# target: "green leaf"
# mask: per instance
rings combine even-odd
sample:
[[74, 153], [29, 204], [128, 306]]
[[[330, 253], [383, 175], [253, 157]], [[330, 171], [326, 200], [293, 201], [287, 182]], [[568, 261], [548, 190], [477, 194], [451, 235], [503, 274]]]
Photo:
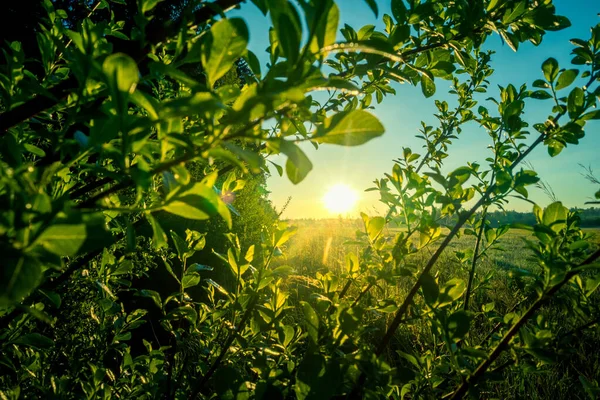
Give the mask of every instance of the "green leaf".
[[304, 152], [300, 148], [300, 147], [290, 141], [282, 140], [279, 145], [280, 151], [288, 157], [285, 168], [288, 177], [293, 184], [298, 184], [306, 177], [313, 167], [311, 162]]
[[38, 333], [30, 333], [22, 336], [11, 342], [14, 344], [27, 346], [32, 347], [39, 349], [46, 349], [50, 348], [54, 346], [54, 341], [47, 337]]
[[516, 21], [523, 13], [527, 11], [527, 1], [518, 1], [520, 2], [513, 3], [511, 7], [507, 8], [502, 18], [502, 24], [508, 25]]
[[453, 63], [448, 61], [440, 61], [435, 64], [429, 68], [433, 76], [440, 77], [447, 77], [452, 74], [455, 70], [456, 69]]
[[328, 143], [349, 146], [355, 146], [363, 144], [374, 138], [381, 136], [384, 132], [384, 127], [376, 117], [369, 113], [363, 110], [355, 110], [351, 111], [338, 113], [332, 117], [325, 120], [322, 126], [318, 128], [316, 134], [312, 137], [320, 143]]
[[371, 242], [374, 242], [379, 236], [383, 229], [385, 225], [385, 218], [377, 216], [368, 220], [367, 227], [367, 233]]
[[556, 83], [555, 90], [560, 90], [569, 86], [573, 83], [577, 76], [579, 72], [579, 70], [575, 69], [570, 69], [563, 71], [558, 77], [558, 79]]
[[583, 90], [579, 87], [575, 87], [570, 93], [568, 97], [567, 108], [569, 115], [570, 119], [575, 119], [581, 115], [584, 110], [585, 94]]
[[157, 249], [164, 248], [168, 248], [168, 240], [167, 236], [159, 223], [150, 213], [146, 213], [146, 218], [150, 224], [152, 228], [153, 233], [152, 242], [153, 246]]
[[302, 29], [299, 16], [296, 10], [292, 4], [286, 0], [267, 0], [274, 29], [278, 39], [283, 54], [293, 66], [298, 60], [302, 34]]
[[465, 166], [463, 166], [456, 169], [448, 175], [451, 177], [457, 180], [458, 184], [461, 185], [467, 181], [471, 175], [472, 172], [470, 168]]
[[[461, 298], [466, 289], [466, 284], [464, 280], [455, 278], [446, 282], [440, 292], [440, 301], [445, 300], [451, 302], [455, 301]], [[447, 299], [443, 297], [448, 296]]]
[[39, 289], [39, 292], [47, 298], [52, 303], [54, 307], [58, 309], [61, 306], [62, 302], [61, 296], [57, 293], [53, 291]]
[[46, 154], [43, 150], [36, 146], [26, 143], [24, 143], [23, 146], [24, 147], [26, 151], [39, 157], [44, 157]]
[[470, 318], [466, 311], [461, 310], [454, 313], [448, 318], [447, 323], [447, 329], [450, 339], [457, 341], [461, 339], [468, 333], [470, 325]]
[[274, 242], [275, 246], [281, 246], [286, 243], [289, 239], [297, 233], [298, 228], [295, 226], [290, 226], [283, 229], [281, 229], [277, 230], [274, 234]]
[[30, 294], [40, 283], [42, 279], [42, 268], [39, 262], [34, 258], [16, 253], [8, 252], [4, 252], [2, 256], [2, 267], [0, 273], [0, 307], [7, 307], [20, 302]]
[[169, 312], [166, 317], [168, 319], [186, 319], [193, 324], [196, 322], [198, 315], [196, 311], [193, 307], [189, 306], [181, 306]]
[[422, 74], [421, 79], [421, 88], [423, 93], [426, 98], [428, 98], [434, 95], [436, 91], [436, 86], [433, 79], [426, 74]]
[[553, 58], [548, 58], [542, 65], [542, 70], [547, 81], [551, 83], [555, 80], [558, 74], [559, 69], [559, 65], [557, 60]]
[[307, 15], [307, 19], [317, 24], [315, 26], [311, 26], [311, 28], [315, 33], [311, 41], [309, 48], [313, 54], [317, 54], [321, 49], [334, 43], [335, 43], [339, 20], [339, 8], [334, 2], [324, 1], [311, 10], [318, 15]]
[[589, 112], [582, 116], [582, 119], [587, 120], [599, 120], [600, 118], [600, 110], [596, 110]]
[[104, 217], [101, 213], [87, 214], [78, 214], [66, 215], [62, 213], [54, 221], [54, 223], [44, 230], [37, 238], [32, 247], [38, 245], [50, 252], [58, 256], [74, 256], [80, 254], [89, 252], [102, 247], [110, 242], [111, 235], [106, 228]]
[[162, 309], [162, 302], [160, 294], [157, 292], [152, 290], [142, 289], [137, 292], [137, 296], [138, 295], [142, 297], [146, 297], [152, 299], [153, 301], [159, 309]]
[[538, 90], [531, 93], [530, 96], [531, 97], [535, 99], [545, 100], [546, 99], [551, 99], [552, 97], [552, 95], [546, 91], [542, 90]]
[[533, 82], [532, 86], [538, 88], [549, 89], [550, 87], [550, 86], [546, 81], [539, 79], [538, 79]]
[[308, 336], [313, 344], [317, 344], [319, 337], [319, 319], [316, 313], [312, 307], [308, 302], [302, 301], [299, 303], [301, 303], [304, 315], [304, 319], [306, 324]]
[[109, 86], [114, 93], [118, 92], [131, 93], [134, 91], [139, 80], [139, 71], [136, 62], [128, 55], [121, 53], [116, 53], [108, 56], [103, 63], [102, 68]]
[[[302, 360], [296, 371], [294, 390], [295, 398], [299, 400], [318, 400], [335, 398], [340, 389], [343, 378], [339, 362], [331, 359], [328, 363], [322, 354], [316, 354], [307, 354]], [[273, 398], [283, 398], [283, 396], [279, 397], [271, 397]]]
[[142, 14], [147, 12], [150, 11], [155, 8], [157, 4], [165, 0], [142, 0], [141, 5]]
[[425, 273], [420, 277], [420, 282], [422, 286], [423, 293], [425, 301], [427, 304], [431, 305], [435, 303], [438, 297], [439, 293], [439, 288], [437, 283], [433, 277], [429, 273]]
[[209, 86], [213, 87], [216, 81], [228, 72], [233, 65], [234, 61], [242, 56], [245, 52], [249, 36], [248, 29], [243, 19], [239, 18], [232, 18], [230, 19], [223, 19], [215, 23], [211, 28], [209, 32], [203, 39], [201, 47], [201, 61], [208, 79]]
[[201, 278], [199, 274], [195, 272], [186, 272], [182, 280], [182, 285], [184, 289], [198, 285], [200, 282]]
[[562, 142], [561, 142], [557, 140], [551, 139], [546, 142], [548, 152], [551, 157], [554, 157], [561, 153], [565, 146]]
[[219, 197], [212, 187], [207, 186], [205, 182], [193, 183], [182, 188], [168, 200], [162, 209], [172, 214], [178, 215], [185, 218], [199, 220], [204, 220], [219, 214], [231, 229], [232, 224], [231, 215], [228, 207]]
[[189, 250], [189, 248], [187, 244], [175, 231], [171, 230], [170, 233], [171, 238], [173, 242], [178, 255], [179, 259], [183, 261], [187, 257], [187, 253]]
[[402, 25], [406, 22], [407, 18], [407, 9], [404, 3], [404, 0], [392, 0], [391, 4], [391, 8], [392, 14], [398, 23], [398, 25]]
[[375, 15], [375, 17], [378, 17], [378, 6], [375, 0], [365, 0], [365, 1], [371, 9]]
[[556, 232], [560, 231], [560, 230], [566, 226], [566, 222], [568, 214], [567, 208], [563, 206], [561, 202], [554, 202], [544, 209], [543, 214], [542, 220], [543, 224], [551, 228]]
[[510, 188], [512, 184], [512, 178], [510, 174], [506, 171], [502, 170], [497, 173], [496, 178], [496, 188], [495, 192], [498, 193], [503, 193], [507, 192]]

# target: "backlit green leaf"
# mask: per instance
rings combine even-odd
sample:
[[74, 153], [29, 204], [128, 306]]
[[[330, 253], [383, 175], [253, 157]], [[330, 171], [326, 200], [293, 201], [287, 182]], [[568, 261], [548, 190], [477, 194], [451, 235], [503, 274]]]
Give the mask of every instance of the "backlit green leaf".
[[39, 245], [48, 251], [58, 256], [73, 256], [100, 248], [107, 244], [111, 238], [111, 234], [107, 231], [104, 216], [100, 213], [86, 214], [61, 215], [47, 228], [37, 238], [34, 245]]
[[312, 169], [312, 163], [303, 151], [295, 144], [289, 141], [282, 140], [280, 143], [280, 151], [288, 157], [285, 168], [288, 177], [292, 183], [297, 184], [301, 182], [308, 174]]
[[107, 82], [114, 92], [120, 91], [126, 93], [131, 93], [134, 91], [139, 80], [139, 71], [136, 62], [128, 55], [121, 53], [116, 53], [107, 57], [103, 63], [102, 68], [107, 80]]
[[214, 86], [215, 82], [229, 71], [233, 65], [234, 61], [242, 56], [245, 52], [248, 41], [249, 35], [247, 27], [243, 19], [239, 18], [233, 18], [229, 19], [223, 19], [215, 23], [211, 28], [209, 32], [203, 39], [201, 47], [201, 61], [207, 75], [209, 86]]
[[345, 112], [341, 112], [326, 120], [323, 125], [318, 128], [317, 133], [312, 137], [321, 143], [328, 143], [349, 146], [355, 146], [363, 144], [374, 138], [381, 136], [384, 132], [384, 127], [376, 117], [366, 111], [360, 110]]
[[374, 242], [381, 233], [385, 225], [385, 219], [382, 217], [377, 216], [377, 217], [370, 218], [367, 224], [367, 233], [371, 241]]
[[566, 226], [566, 221], [568, 213], [567, 208], [563, 206], [561, 202], [554, 202], [544, 209], [542, 222], [545, 225], [552, 228], [556, 232], [560, 231], [564, 227]]
[[548, 58], [542, 65], [542, 70], [547, 81], [550, 82], [554, 82], [558, 74], [559, 69], [559, 65], [557, 60], [553, 58]]

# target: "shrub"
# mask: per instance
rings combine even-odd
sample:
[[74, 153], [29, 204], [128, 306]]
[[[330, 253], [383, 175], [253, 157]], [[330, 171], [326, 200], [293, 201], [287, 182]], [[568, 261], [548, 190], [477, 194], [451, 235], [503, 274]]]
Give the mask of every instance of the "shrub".
[[[44, 1], [48, 16], [37, 32], [40, 72], [29, 72], [22, 46], [14, 40], [5, 47], [1, 76], [0, 245], [4, 257], [0, 283], [2, 396], [44, 398], [196, 398], [336, 398], [459, 398], [492, 392], [498, 376], [510, 377], [520, 369], [558, 361], [576, 343], [578, 334], [597, 323], [598, 251], [580, 228], [580, 217], [558, 202], [534, 208], [535, 224], [490, 226], [487, 214], [513, 194], [527, 199], [527, 186], [538, 183], [537, 173], [520, 167], [534, 148], [545, 145], [552, 157], [582, 139], [587, 121], [600, 118], [596, 105], [600, 72], [600, 25], [592, 28], [590, 40], [574, 39], [573, 63], [583, 70], [562, 68], [553, 57], [544, 62], [534, 90], [512, 84], [500, 88], [491, 108], [478, 105], [476, 93], [487, 93], [492, 55], [481, 48], [488, 36], [498, 34], [515, 50], [526, 40], [538, 45], [547, 32], [569, 26], [569, 20], [556, 14], [552, 1], [392, 2], [393, 16], [384, 15], [385, 30], [342, 28], [344, 42], [336, 43], [339, 11], [334, 1], [252, 0], [272, 21], [269, 70], [262, 72], [256, 56], [247, 48], [249, 33], [243, 18], [225, 18], [222, 12], [242, 1], [194, 2], [167, 17], [156, 12], [157, 0], [140, 0], [117, 19], [112, 2], [101, 0], [79, 24], [68, 23], [68, 12]], [[389, 173], [374, 184], [388, 210], [385, 216], [362, 216], [364, 231], [356, 237], [362, 251], [348, 254], [342, 274], [320, 273], [308, 278], [313, 294], [292, 300], [286, 288], [293, 268], [278, 260], [295, 229], [280, 221], [258, 190], [264, 187], [264, 174], [273, 168], [298, 184], [313, 168], [298, 143], [357, 146], [381, 135], [385, 128], [367, 109], [395, 92], [392, 81], [420, 85], [425, 98], [433, 96], [439, 79], [449, 79], [458, 105], [436, 100], [438, 127], [423, 124], [424, 155], [405, 147]], [[514, 272], [509, 285], [519, 300], [511, 309], [497, 309], [493, 303], [474, 304], [493, 284], [493, 277], [477, 274], [478, 261], [499, 244], [510, 228], [527, 230], [536, 268]], [[469, 163], [446, 174], [441, 167], [466, 123], [476, 124], [490, 136], [491, 154], [485, 165]], [[454, 252], [457, 271], [437, 271], [438, 262], [458, 235], [474, 236], [473, 250]], [[530, 101], [548, 100], [550, 116], [529, 130], [522, 116]], [[213, 267], [193, 258], [207, 249], [228, 273], [207, 275]], [[578, 372], [582, 388], [594, 398], [599, 384], [589, 372]], [[171, 289], [164, 292], [131, 285], [145, 275]], [[273, 153], [287, 156], [285, 167], [266, 163]], [[331, 97], [321, 104], [311, 94], [326, 89]], [[403, 226], [392, 239], [384, 234], [384, 226]], [[238, 193], [240, 199], [237, 220], [229, 203]], [[244, 81], [230, 72], [237, 64]], [[149, 334], [165, 335], [152, 341], [142, 339]], [[367, 0], [376, 15], [378, 3]]]

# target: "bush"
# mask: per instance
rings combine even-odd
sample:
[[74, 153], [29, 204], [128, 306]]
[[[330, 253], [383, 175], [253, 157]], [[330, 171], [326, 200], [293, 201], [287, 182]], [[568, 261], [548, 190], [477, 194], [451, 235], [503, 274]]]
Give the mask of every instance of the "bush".
[[[340, 398], [448, 398], [506, 396], [524, 373], [562, 360], [569, 374], [578, 373], [577, 388], [563, 392], [596, 396], [600, 391], [593, 369], [573, 369], [568, 358], [591, 349], [598, 335], [590, 334], [577, 353], [578, 337], [598, 322], [599, 251], [581, 227], [580, 217], [557, 201], [543, 209], [535, 204], [533, 224], [491, 225], [489, 214], [514, 194], [527, 199], [527, 187], [540, 181], [535, 172], [519, 167], [535, 147], [545, 146], [552, 157], [581, 140], [588, 120], [600, 119], [596, 106], [600, 68], [600, 25], [592, 28], [590, 40], [574, 39], [573, 63], [583, 70], [562, 68], [553, 57], [545, 61], [533, 91], [511, 84], [501, 88], [490, 109], [478, 104], [477, 93], [487, 93], [492, 56], [481, 48], [488, 36], [498, 34], [515, 50], [526, 40], [538, 45], [547, 31], [563, 29], [570, 21], [556, 14], [552, 1], [392, 2], [393, 16], [384, 15], [385, 30], [342, 28], [343, 43], [335, 43], [340, 13], [334, 1], [252, 0], [272, 21], [269, 70], [262, 72], [256, 56], [247, 49], [249, 31], [243, 19], [223, 17], [223, 12], [240, 1], [166, 3], [142, 0], [122, 8], [101, 0], [82, 18], [80, 8], [57, 9], [50, 0], [43, 3], [48, 16], [35, 32], [40, 56], [25, 54], [19, 41], [6, 44], [0, 79], [0, 180], [2, 272], [0, 278], [1, 331], [0, 388], [3, 398]], [[438, 126], [423, 125], [424, 155], [405, 147], [386, 177], [376, 180], [374, 189], [388, 209], [385, 216], [362, 215], [363, 229], [355, 239], [361, 251], [348, 253], [341, 274], [323, 271], [303, 278], [312, 293], [293, 298], [289, 286], [293, 268], [280, 260], [296, 229], [279, 220], [265, 197], [265, 175], [271, 167], [298, 184], [313, 168], [299, 144], [358, 146], [382, 134], [385, 129], [369, 109], [395, 92], [392, 82], [419, 84], [425, 97], [434, 97], [439, 79], [449, 79], [457, 107], [436, 100]], [[477, 270], [482, 258], [499, 245], [510, 228], [527, 230], [534, 267], [512, 271], [505, 284], [519, 301], [509, 308], [482, 300], [500, 284]], [[466, 123], [476, 124], [490, 136], [491, 153], [486, 165], [468, 163], [448, 173], [441, 168]], [[529, 102], [548, 99], [550, 116], [529, 129], [522, 117]], [[448, 246], [460, 235], [473, 236], [472, 250], [453, 250]], [[287, 157], [285, 166], [273, 165], [268, 158], [277, 153]], [[330, 98], [321, 104], [311, 94], [328, 89]], [[455, 269], [437, 269], [449, 252]], [[385, 226], [395, 228], [393, 238], [385, 233]], [[31, 56], [40, 70], [30, 72]], [[367, 0], [377, 15], [377, 3]]]

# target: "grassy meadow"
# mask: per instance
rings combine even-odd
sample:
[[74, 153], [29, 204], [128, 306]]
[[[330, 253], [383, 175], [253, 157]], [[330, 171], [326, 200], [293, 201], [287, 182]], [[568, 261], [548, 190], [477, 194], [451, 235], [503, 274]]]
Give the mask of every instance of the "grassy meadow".
[[[544, 365], [524, 364], [512, 369], [498, 370], [496, 380], [491, 379], [483, 389], [479, 398], [516, 399], [548, 399], [552, 398], [569, 399], [589, 399], [579, 379], [580, 375], [600, 379], [600, 355], [596, 347], [600, 340], [600, 331], [596, 326], [577, 333], [580, 339], [576, 347], [558, 350], [560, 357], [557, 362], [549, 362]], [[292, 300], [300, 301], [322, 290], [314, 276], [331, 272], [336, 275], [343, 271], [346, 253], [353, 252], [359, 254], [361, 246], [356, 243], [357, 231], [364, 231], [362, 220], [339, 219], [293, 220], [287, 222], [298, 227], [298, 232], [286, 245], [284, 258], [278, 261], [279, 265], [287, 264], [296, 270], [288, 286]], [[517, 275], [535, 274], [538, 268], [531, 258], [532, 251], [527, 247], [525, 239], [535, 240], [530, 232], [511, 230], [503, 236], [499, 246], [478, 261], [470, 310], [479, 315], [484, 307], [491, 307], [501, 315], [524, 309], [524, 298], [517, 297], [519, 281]], [[474, 236], [461, 235], [447, 248], [432, 271], [439, 276], [440, 283], [455, 278], [468, 279], [468, 267], [457, 259], [455, 252], [474, 248]], [[414, 325], [410, 332], [401, 326], [397, 333], [388, 359], [392, 365], [398, 367], [402, 365], [392, 353], [396, 350], [417, 354], [437, 345], [430, 341], [431, 336], [429, 323], [423, 322], [415, 333]], [[395, 286], [380, 284], [361, 301], [379, 301], [389, 298], [401, 301], [412, 284], [412, 278], [400, 277]], [[568, 332], [582, 323], [574, 317], [566, 321], [559, 302], [553, 301], [539, 313], [557, 328], [559, 332]], [[478, 343], [488, 340], [494, 327], [488, 319], [475, 316], [469, 340]], [[389, 313], [370, 321], [374, 327], [373, 340], [383, 333], [393, 314]], [[420, 267], [427, 261], [425, 257], [436, 249], [434, 243], [428, 251], [419, 253], [423, 259], [414, 259], [414, 263]], [[583, 230], [591, 235], [593, 243], [600, 244], [600, 229], [594, 228]], [[360, 295], [363, 288], [351, 286], [349, 294], [355, 298]], [[392, 241], [398, 228], [387, 228], [386, 237]], [[510, 364], [511, 357], [506, 353], [497, 365]]]

